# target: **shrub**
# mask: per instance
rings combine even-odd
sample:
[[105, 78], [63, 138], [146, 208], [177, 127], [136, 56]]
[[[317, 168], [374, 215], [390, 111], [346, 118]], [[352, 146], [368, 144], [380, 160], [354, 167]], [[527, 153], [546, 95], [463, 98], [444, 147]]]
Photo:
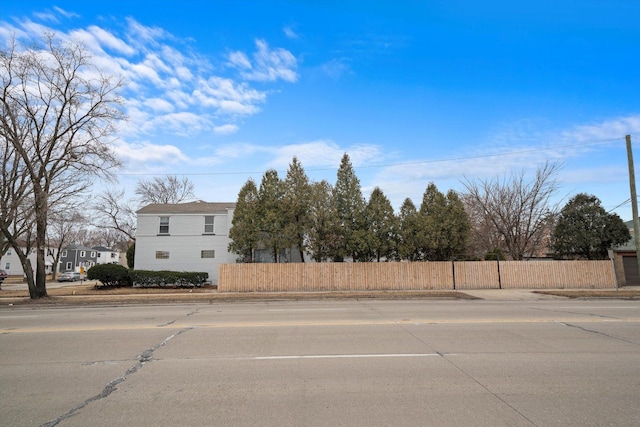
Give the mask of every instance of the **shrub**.
[[89, 269], [87, 273], [87, 278], [90, 280], [97, 280], [101, 282], [103, 287], [120, 287], [133, 286], [129, 275], [129, 271], [123, 266], [118, 264], [97, 264]]
[[206, 284], [208, 277], [208, 272], [187, 272], [167, 271], [133, 270], [129, 273], [134, 287], [200, 287]]

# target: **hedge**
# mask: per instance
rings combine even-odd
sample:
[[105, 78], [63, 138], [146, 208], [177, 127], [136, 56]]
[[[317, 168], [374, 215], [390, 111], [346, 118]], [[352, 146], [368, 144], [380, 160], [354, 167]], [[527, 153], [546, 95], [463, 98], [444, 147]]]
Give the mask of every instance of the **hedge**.
[[[133, 286], [129, 274], [129, 270], [123, 266], [118, 264], [97, 264], [89, 269], [87, 272], [87, 278], [90, 280], [97, 280], [101, 282], [103, 287], [124, 287]], [[96, 287], [100, 287], [97, 284]]]
[[166, 271], [132, 270], [129, 272], [134, 287], [199, 287], [204, 286], [207, 282], [208, 276], [208, 272], [188, 272]]

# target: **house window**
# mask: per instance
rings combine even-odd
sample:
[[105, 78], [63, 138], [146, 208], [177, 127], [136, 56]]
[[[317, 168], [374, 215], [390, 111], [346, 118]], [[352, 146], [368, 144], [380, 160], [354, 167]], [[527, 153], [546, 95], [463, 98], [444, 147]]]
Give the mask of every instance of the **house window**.
[[10, 256], [11, 254], [12, 256], [12, 252], [9, 248], [9, 250], [7, 250], [6, 255]]
[[111, 253], [111, 258], [116, 258], [116, 255], [118, 254], [114, 253]]
[[201, 258], [215, 258], [215, 250], [202, 250], [201, 253]]
[[92, 250], [91, 254], [91, 258], [95, 258], [96, 256], [96, 252], [93, 252]]
[[169, 252], [167, 251], [156, 251], [156, 259], [169, 259]]
[[62, 258], [66, 258], [67, 256], [67, 250], [63, 250], [61, 254], [61, 256]]
[[10, 262], [6, 262], [5, 265], [5, 270], [9, 270], [11, 269], [11, 265]]
[[86, 252], [84, 251], [80, 251], [80, 255], [79, 255], [81, 258], [86, 257]]
[[204, 233], [207, 234], [214, 234], [214, 216], [205, 216]]
[[159, 235], [160, 234], [169, 234], [169, 217], [167, 216], [165, 217], [160, 217]]
[[101, 253], [98, 253], [97, 256], [97, 258], [100, 258], [101, 257]]
[[71, 262], [67, 262], [66, 265], [65, 271], [73, 270], [72, 269], [72, 264]]

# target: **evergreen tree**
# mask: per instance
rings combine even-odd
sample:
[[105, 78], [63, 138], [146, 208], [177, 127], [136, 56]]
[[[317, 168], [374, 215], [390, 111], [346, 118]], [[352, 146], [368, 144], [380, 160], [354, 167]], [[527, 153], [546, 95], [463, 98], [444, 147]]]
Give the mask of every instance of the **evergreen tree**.
[[292, 248], [297, 248], [302, 262], [304, 262], [305, 238], [309, 231], [310, 223], [309, 209], [311, 201], [309, 196], [310, 190], [310, 185], [309, 180], [303, 168], [295, 156], [293, 159], [283, 183], [283, 202], [282, 207], [284, 218], [284, 233], [286, 241], [285, 246]]
[[594, 259], [606, 259], [610, 248], [616, 245], [624, 244], [631, 239], [629, 230], [617, 214], [611, 214], [606, 212], [598, 198], [592, 195], [581, 193], [572, 198], [561, 210], [552, 237], [552, 248], [557, 257], [562, 257]]
[[399, 231], [397, 239], [398, 256], [402, 259], [413, 261], [418, 261], [422, 258], [420, 249], [421, 245], [420, 237], [421, 233], [420, 221], [416, 207], [411, 199], [406, 198], [401, 206], [398, 218], [399, 226]]
[[420, 248], [425, 260], [447, 260], [465, 253], [470, 228], [469, 221], [462, 203], [455, 192], [449, 191], [446, 197], [437, 188], [434, 183], [430, 183], [424, 193], [419, 215], [422, 228], [420, 236], [421, 243]]
[[427, 187], [424, 193], [419, 213], [421, 234], [420, 232], [420, 251], [424, 260], [439, 260], [437, 255], [437, 249], [442, 239], [441, 230], [438, 224], [442, 221], [445, 202], [443, 193], [439, 192], [435, 184], [431, 182]]
[[368, 241], [369, 254], [379, 262], [382, 258], [391, 259], [395, 251], [395, 240], [397, 229], [397, 223], [393, 208], [390, 202], [379, 187], [376, 187], [372, 193], [366, 208], [366, 219], [368, 224], [367, 243]]
[[323, 262], [332, 257], [336, 252], [341, 243], [342, 237], [338, 226], [332, 199], [332, 187], [328, 182], [324, 180], [320, 182], [311, 184], [309, 195], [309, 212], [310, 224], [306, 247], [308, 251], [316, 262]]
[[260, 235], [260, 244], [263, 248], [267, 248], [271, 251], [273, 260], [276, 263], [280, 261], [280, 252], [287, 247], [287, 240], [284, 229], [286, 219], [283, 205], [284, 195], [283, 183], [279, 178], [276, 170], [270, 168], [264, 175], [258, 193], [258, 199], [257, 210]]
[[463, 256], [466, 252], [470, 237], [471, 226], [469, 218], [463, 203], [455, 191], [449, 190], [446, 196], [446, 212], [444, 225], [446, 238], [444, 247], [441, 247], [441, 254], [442, 258], [447, 259]]
[[355, 174], [349, 156], [345, 153], [342, 158], [340, 166], [338, 170], [336, 184], [333, 190], [333, 196], [337, 219], [341, 231], [342, 239], [341, 243], [334, 256], [336, 260], [341, 261], [347, 256], [351, 256], [354, 261], [359, 261], [366, 250], [366, 245], [364, 241], [365, 231], [365, 222], [364, 217], [366, 204], [361, 191], [360, 181]]
[[258, 191], [254, 181], [250, 178], [240, 190], [233, 216], [231, 229], [229, 231], [229, 237], [231, 241], [228, 247], [228, 250], [241, 256], [241, 262], [254, 262], [254, 251], [258, 247], [259, 239], [259, 223], [257, 213]]

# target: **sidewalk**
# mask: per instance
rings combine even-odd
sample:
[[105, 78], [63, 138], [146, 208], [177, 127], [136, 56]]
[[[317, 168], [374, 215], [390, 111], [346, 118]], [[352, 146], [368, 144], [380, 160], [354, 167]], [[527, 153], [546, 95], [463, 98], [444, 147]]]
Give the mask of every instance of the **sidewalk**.
[[480, 290], [458, 290], [461, 292], [483, 300], [502, 301], [520, 301], [551, 300], [564, 299], [565, 297], [556, 296], [554, 295], [540, 294], [533, 292], [536, 290], [526, 289], [482, 289]]

